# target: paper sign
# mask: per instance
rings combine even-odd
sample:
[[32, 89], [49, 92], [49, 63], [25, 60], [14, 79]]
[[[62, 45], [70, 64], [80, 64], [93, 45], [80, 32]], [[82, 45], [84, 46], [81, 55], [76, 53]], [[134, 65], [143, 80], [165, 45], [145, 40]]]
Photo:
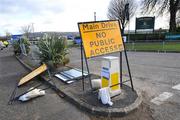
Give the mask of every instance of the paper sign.
[[110, 78], [110, 73], [108, 68], [102, 68], [101, 72], [101, 76], [106, 78], [108, 81]]

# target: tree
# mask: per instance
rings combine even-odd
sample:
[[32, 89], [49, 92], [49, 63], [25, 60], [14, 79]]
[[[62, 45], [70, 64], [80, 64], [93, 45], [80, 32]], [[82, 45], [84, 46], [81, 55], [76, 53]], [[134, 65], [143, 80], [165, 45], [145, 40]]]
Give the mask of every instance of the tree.
[[159, 15], [164, 15], [162, 14], [168, 11], [170, 14], [169, 29], [170, 32], [175, 32], [176, 30], [176, 16], [180, 8], [179, 6], [180, 4], [180, 0], [144, 0], [142, 1], [143, 5], [143, 9], [144, 13], [152, 12], [154, 9], [158, 14]]
[[33, 31], [33, 28], [31, 24], [27, 25], [25, 25], [21, 27], [21, 31], [24, 35], [25, 37], [29, 38], [30, 33], [34, 32]]
[[124, 29], [127, 24], [129, 20], [129, 18], [130, 18], [134, 15], [136, 8], [134, 1], [135, 0], [111, 0], [111, 1], [108, 8], [108, 13], [107, 15], [110, 20], [118, 19], [121, 22], [122, 34], [124, 33]]
[[10, 32], [6, 31], [5, 33], [6, 35], [6, 39], [9, 40], [11, 39], [12, 34]]
[[176, 21], [177, 26], [175, 27], [180, 27], [180, 17], [178, 17], [177, 16]]

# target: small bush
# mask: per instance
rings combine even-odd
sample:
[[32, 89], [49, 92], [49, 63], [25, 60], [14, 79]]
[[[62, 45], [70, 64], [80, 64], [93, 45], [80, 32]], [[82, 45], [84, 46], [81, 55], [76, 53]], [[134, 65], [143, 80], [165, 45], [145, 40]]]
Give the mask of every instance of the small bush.
[[68, 51], [67, 46], [67, 42], [66, 38], [61, 37], [59, 38], [58, 36], [54, 35], [50, 36], [46, 36], [40, 39], [39, 44], [38, 42], [39, 51], [40, 49], [39, 57], [41, 58], [42, 62], [44, 62], [48, 64], [53, 64], [56, 68], [59, 65], [64, 65], [69, 62], [69, 58], [67, 58]]
[[23, 44], [24, 44], [26, 51], [27, 55], [29, 53], [30, 49], [30, 43], [28, 39], [29, 38], [24, 37], [19, 40], [13, 42], [12, 44], [14, 49], [14, 53], [17, 55], [22, 53], [20, 45]]

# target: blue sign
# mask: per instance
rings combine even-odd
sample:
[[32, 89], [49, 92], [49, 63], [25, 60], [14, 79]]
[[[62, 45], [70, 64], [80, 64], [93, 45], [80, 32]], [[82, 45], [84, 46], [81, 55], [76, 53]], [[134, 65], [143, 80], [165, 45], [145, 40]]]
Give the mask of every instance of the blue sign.
[[75, 37], [74, 40], [76, 44], [80, 45], [81, 43], [81, 38], [79, 37]]
[[22, 37], [21, 33], [20, 35], [13, 35], [11, 36], [11, 40], [18, 40]]
[[170, 40], [175, 40], [179, 39], [180, 41], [180, 34], [176, 34], [178, 35], [167, 35], [166, 34], [165, 39]]

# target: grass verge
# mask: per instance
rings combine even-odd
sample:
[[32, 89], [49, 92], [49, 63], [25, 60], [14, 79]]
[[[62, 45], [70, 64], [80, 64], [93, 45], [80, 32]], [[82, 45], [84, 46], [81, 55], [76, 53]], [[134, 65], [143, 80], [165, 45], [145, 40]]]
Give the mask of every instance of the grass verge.
[[126, 49], [128, 50], [143, 51], [159, 51], [174, 52], [180, 52], [180, 42], [163, 42], [165, 43], [161, 42], [156, 42], [152, 43], [126, 43]]

